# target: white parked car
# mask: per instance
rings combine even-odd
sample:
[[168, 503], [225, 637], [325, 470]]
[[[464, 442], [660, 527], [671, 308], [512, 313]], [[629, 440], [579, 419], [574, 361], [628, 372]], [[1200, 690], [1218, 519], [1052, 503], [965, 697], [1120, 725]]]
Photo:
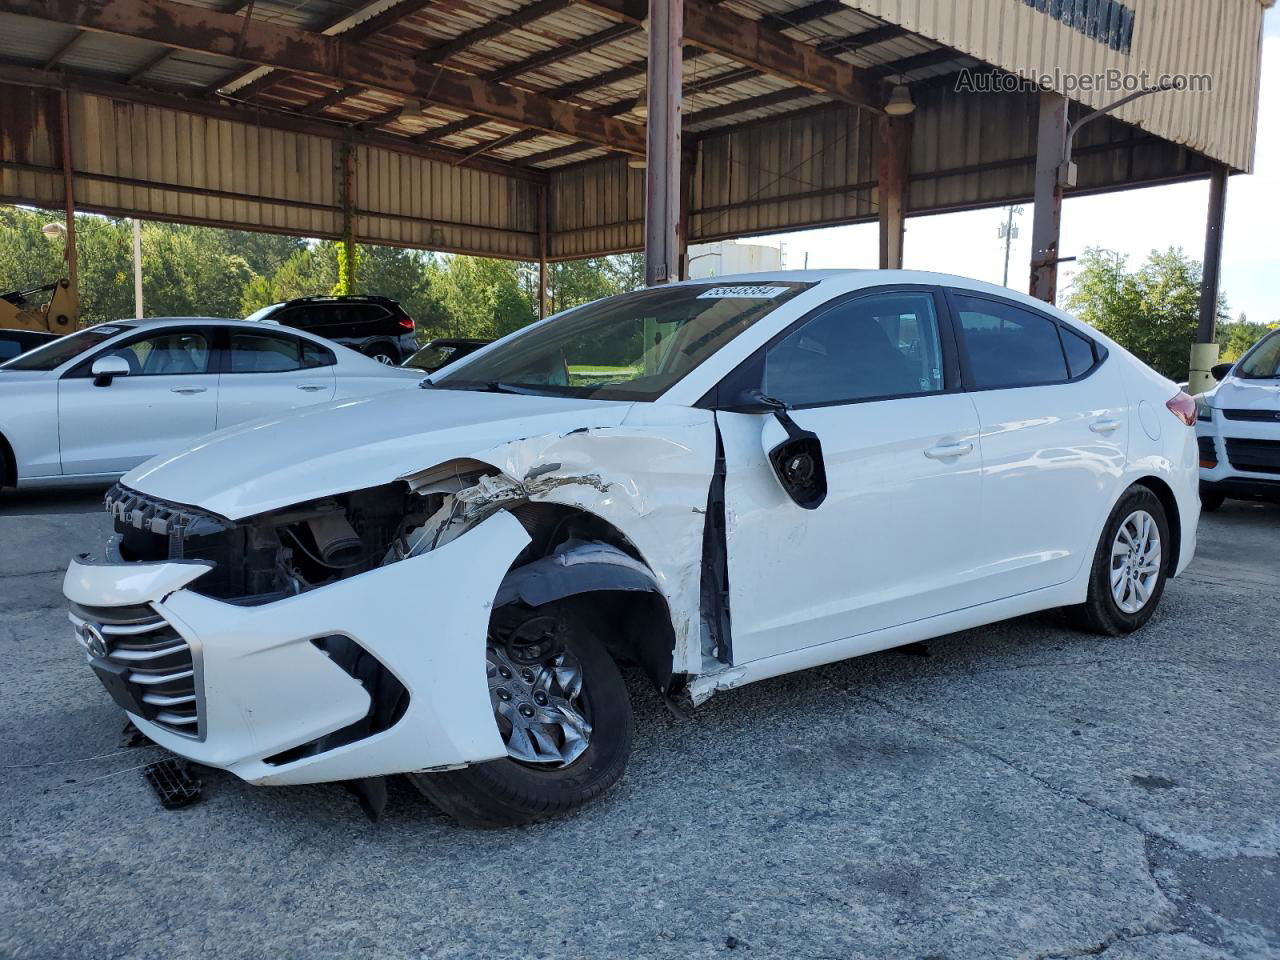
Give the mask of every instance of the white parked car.
[[1204, 510], [1217, 510], [1226, 498], [1280, 500], [1280, 329], [1266, 336], [1234, 364], [1226, 363], [1215, 366], [1212, 371], [1219, 384], [1196, 398], [1200, 470], [1200, 493]]
[[264, 785], [360, 779], [376, 799], [381, 776], [405, 771], [429, 798], [463, 822], [492, 825], [531, 821], [588, 801], [620, 777], [632, 743], [632, 713], [617, 662], [636, 662], [667, 697], [695, 706], [718, 690], [1043, 609], [1068, 606], [1087, 629], [1118, 635], [1137, 629], [1154, 613], [1166, 581], [1191, 561], [1199, 512], [1193, 400], [1099, 333], [1045, 304], [985, 283], [923, 272], [787, 272], [675, 284], [595, 302], [534, 324], [447, 367], [424, 389], [367, 398], [222, 433], [189, 451], [135, 469], [107, 497], [119, 534], [105, 559], [76, 558], [64, 579], [73, 622], [93, 668], [144, 734], [178, 754]]
[[422, 374], [394, 369], [318, 337], [265, 324], [213, 318], [158, 318], [101, 324], [67, 335], [0, 365], [0, 488], [108, 481], [156, 455], [189, 446], [204, 435], [236, 423], [326, 401], [415, 386]]

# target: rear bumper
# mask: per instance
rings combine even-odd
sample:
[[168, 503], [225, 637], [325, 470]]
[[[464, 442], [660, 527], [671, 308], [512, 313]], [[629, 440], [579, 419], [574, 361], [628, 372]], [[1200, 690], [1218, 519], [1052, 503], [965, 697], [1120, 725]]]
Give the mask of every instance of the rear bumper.
[[1207, 494], [1218, 495], [1233, 499], [1243, 499], [1262, 500], [1280, 503], [1280, 478], [1262, 478], [1227, 474], [1218, 480], [1205, 480], [1202, 473], [1200, 488], [1202, 497]]
[[[131, 720], [153, 741], [200, 764], [226, 769], [249, 781], [262, 784], [309, 783], [462, 765], [506, 756], [490, 704], [485, 669], [485, 640], [492, 600], [509, 565], [528, 540], [520, 524], [508, 513], [498, 513], [458, 539], [434, 551], [271, 604], [244, 606], [213, 600], [186, 588], [209, 568], [201, 564], [169, 563], [152, 564], [72, 562], [63, 586], [67, 598], [84, 610], [147, 606], [190, 646], [199, 710], [199, 727], [184, 734], [130, 711]], [[380, 732], [291, 762], [267, 761], [362, 720], [372, 709], [371, 692], [311, 641], [336, 635], [350, 638], [394, 675], [408, 692], [408, 705], [400, 719]]]

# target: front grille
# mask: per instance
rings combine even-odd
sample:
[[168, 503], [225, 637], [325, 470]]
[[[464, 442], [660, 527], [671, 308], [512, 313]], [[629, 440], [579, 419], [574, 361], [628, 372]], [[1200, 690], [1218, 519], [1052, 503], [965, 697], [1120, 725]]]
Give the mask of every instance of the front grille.
[[1225, 409], [1221, 411], [1225, 419], [1236, 421], [1259, 422], [1280, 423], [1280, 411], [1268, 410], [1238, 409]]
[[1217, 462], [1217, 456], [1214, 445], [1214, 439], [1210, 436], [1198, 436], [1197, 441], [1199, 452], [1199, 460], [1201, 466], [1215, 466]]
[[1280, 473], [1280, 441], [1233, 438], [1227, 438], [1225, 442], [1228, 459], [1233, 467], [1245, 471], [1269, 473]]
[[[96, 629], [106, 647], [106, 656], [100, 659], [125, 669], [124, 679], [139, 704], [144, 718], [180, 735], [199, 739], [201, 735], [199, 709], [193, 652], [188, 642], [165, 620], [149, 607], [88, 608], [73, 603], [70, 618], [79, 636], [84, 637], [89, 626]], [[89, 649], [90, 656], [95, 657], [95, 651]]]

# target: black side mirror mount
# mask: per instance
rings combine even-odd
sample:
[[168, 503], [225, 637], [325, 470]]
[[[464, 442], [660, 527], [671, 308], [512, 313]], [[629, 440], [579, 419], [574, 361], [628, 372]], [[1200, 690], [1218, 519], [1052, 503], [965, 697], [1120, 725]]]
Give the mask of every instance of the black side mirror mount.
[[1210, 367], [1210, 373], [1215, 381], [1220, 382], [1229, 374], [1234, 365], [1233, 363], [1220, 363]]
[[743, 395], [744, 405], [753, 403], [759, 412], [770, 411], [787, 434], [787, 439], [770, 449], [767, 456], [782, 487], [796, 504], [805, 509], [816, 509], [825, 499], [828, 489], [821, 443], [817, 435], [800, 427], [790, 416], [787, 404], [758, 390], [752, 390]]

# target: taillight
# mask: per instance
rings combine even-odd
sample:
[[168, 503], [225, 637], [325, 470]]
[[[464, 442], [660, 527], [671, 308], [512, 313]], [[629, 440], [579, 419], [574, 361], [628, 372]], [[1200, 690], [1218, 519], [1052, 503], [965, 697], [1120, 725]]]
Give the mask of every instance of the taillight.
[[411, 332], [415, 329], [415, 322], [411, 317], [403, 316], [398, 321], [400, 327]]
[[1165, 403], [1167, 408], [1187, 426], [1194, 426], [1196, 422], [1196, 407], [1195, 400], [1185, 392], [1181, 391]]

